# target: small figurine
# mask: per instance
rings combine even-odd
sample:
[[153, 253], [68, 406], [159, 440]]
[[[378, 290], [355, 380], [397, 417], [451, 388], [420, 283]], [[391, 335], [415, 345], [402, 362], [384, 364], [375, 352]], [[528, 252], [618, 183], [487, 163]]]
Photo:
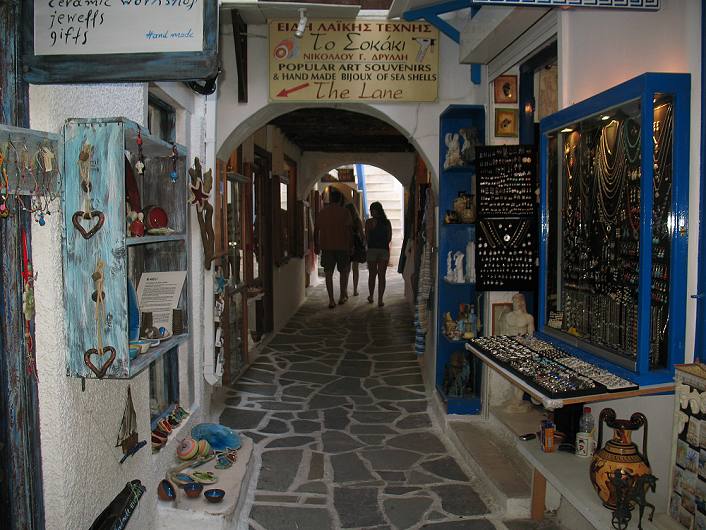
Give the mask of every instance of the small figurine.
[[463, 261], [465, 257], [463, 252], [458, 251], [454, 253], [455, 266], [454, 269], [454, 276], [453, 281], [457, 283], [464, 283], [464, 270]]
[[137, 218], [131, 223], [130, 228], [130, 232], [133, 237], [140, 237], [144, 236], [145, 228], [143, 220], [145, 215], [141, 212], [137, 214]]
[[475, 161], [475, 148], [479, 143], [478, 130], [475, 128], [461, 128], [459, 131], [463, 141], [461, 149], [461, 158], [465, 164], [469, 165]]
[[446, 312], [444, 316], [444, 327], [447, 337], [451, 338], [456, 330], [457, 324], [452, 318], [450, 312]]
[[460, 146], [460, 138], [458, 133], [447, 133], [445, 137], [445, 143], [447, 147], [444, 164], [444, 169], [448, 169], [461, 166], [463, 165], [463, 161], [461, 157]]
[[469, 241], [466, 246], [465, 255], [466, 253], [466, 262], [465, 281], [469, 283], [475, 283], [475, 244], [473, 241]]
[[471, 365], [463, 352], [456, 351], [452, 354], [445, 368], [444, 381], [444, 391], [447, 396], [458, 397], [463, 397], [465, 394], [470, 393]]
[[455, 272], [453, 271], [452, 260], [452, 251], [449, 251], [447, 255], [447, 270], [446, 274], [445, 279], [450, 282], [454, 282], [455, 280]]

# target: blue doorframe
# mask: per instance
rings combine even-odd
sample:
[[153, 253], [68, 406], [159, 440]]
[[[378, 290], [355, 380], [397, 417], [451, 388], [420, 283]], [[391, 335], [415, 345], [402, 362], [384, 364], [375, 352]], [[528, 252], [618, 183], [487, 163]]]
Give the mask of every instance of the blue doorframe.
[[699, 230], [698, 253], [698, 278], [697, 295], [691, 295], [697, 297], [696, 334], [695, 338], [694, 361], [706, 362], [706, 235], [706, 94], [704, 88], [706, 81], [706, 68], [704, 64], [704, 57], [706, 57], [706, 35], [703, 30], [706, 23], [706, 0], [702, 0], [701, 5], [701, 78], [700, 147], [700, 175], [699, 198]]

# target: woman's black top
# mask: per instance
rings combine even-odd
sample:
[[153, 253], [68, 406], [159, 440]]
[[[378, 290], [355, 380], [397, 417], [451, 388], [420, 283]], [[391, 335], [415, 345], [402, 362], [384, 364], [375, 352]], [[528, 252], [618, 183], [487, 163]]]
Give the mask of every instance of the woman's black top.
[[367, 242], [368, 248], [387, 249], [389, 244], [389, 237], [391, 233], [391, 222], [387, 219], [374, 219], [367, 233]]

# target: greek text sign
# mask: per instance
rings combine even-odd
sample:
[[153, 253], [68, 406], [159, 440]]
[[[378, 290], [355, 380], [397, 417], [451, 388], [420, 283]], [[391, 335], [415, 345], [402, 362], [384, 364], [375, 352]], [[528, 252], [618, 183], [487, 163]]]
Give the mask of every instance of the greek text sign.
[[344, 21], [332, 20], [318, 20], [309, 22], [301, 39], [294, 36], [298, 21], [272, 21], [269, 26], [269, 91], [271, 101], [310, 101], [427, 102], [437, 100], [439, 32], [428, 23], [365, 19]]
[[198, 52], [203, 50], [204, 0], [34, 0], [34, 55], [80, 55], [163, 52]]

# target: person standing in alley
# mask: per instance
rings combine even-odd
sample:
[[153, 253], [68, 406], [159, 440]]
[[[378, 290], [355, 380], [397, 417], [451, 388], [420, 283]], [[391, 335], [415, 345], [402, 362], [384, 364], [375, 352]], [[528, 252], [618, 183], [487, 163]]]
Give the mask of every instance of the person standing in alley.
[[[353, 203], [347, 203], [345, 206], [350, 213], [353, 223], [353, 253], [351, 257], [351, 266], [353, 285], [353, 296], [358, 296], [359, 268], [359, 264], [366, 262], [365, 236], [362, 222], [355, 206]], [[346, 293], [348, 283], [346, 280]]]
[[314, 233], [315, 243], [315, 250], [317, 254], [321, 253], [321, 263], [324, 269], [326, 285], [329, 298], [329, 308], [333, 309], [336, 305], [333, 290], [333, 279], [334, 269], [338, 269], [340, 280], [340, 291], [339, 304], [345, 303], [348, 297], [346, 293], [351, 254], [353, 249], [353, 223], [351, 215], [343, 205], [343, 196], [338, 190], [332, 187], [329, 193], [329, 203], [319, 213]]
[[378, 282], [378, 307], [384, 307], [383, 297], [386, 285], [386, 271], [390, 256], [389, 249], [390, 242], [392, 238], [392, 229], [391, 224], [386, 215], [380, 202], [373, 202], [370, 206], [370, 210], [371, 218], [366, 221], [365, 226], [365, 230], [367, 242], [367, 258], [369, 274], [368, 285], [369, 283], [369, 291], [368, 302], [373, 304], [373, 296], [377, 276]]

